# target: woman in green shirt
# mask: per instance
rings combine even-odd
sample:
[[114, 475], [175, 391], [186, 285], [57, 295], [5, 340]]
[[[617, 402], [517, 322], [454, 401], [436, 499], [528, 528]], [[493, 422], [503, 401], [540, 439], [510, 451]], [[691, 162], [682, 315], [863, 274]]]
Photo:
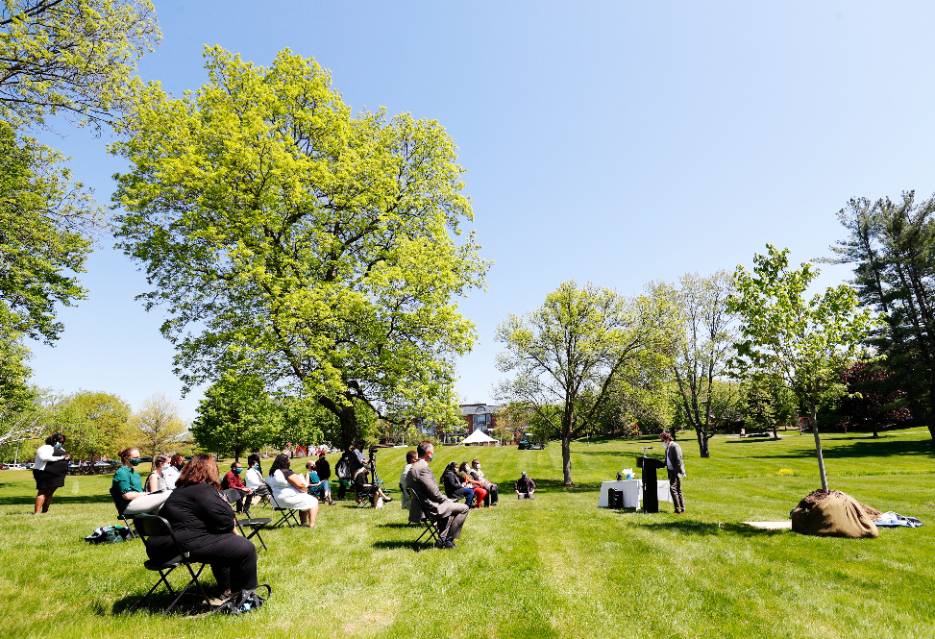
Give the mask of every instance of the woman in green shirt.
[[119, 455], [122, 465], [115, 473], [110, 491], [113, 498], [119, 514], [123, 513], [130, 501], [144, 494], [141, 477], [134, 468], [140, 463], [140, 454], [137, 448], [129, 448], [120, 451]]

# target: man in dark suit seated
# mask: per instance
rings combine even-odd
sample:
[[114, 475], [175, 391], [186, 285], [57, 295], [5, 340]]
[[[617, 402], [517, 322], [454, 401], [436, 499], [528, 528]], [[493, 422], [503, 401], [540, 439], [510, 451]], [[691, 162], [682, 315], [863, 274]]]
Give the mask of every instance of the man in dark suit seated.
[[[434, 475], [429, 466], [434, 454], [434, 447], [431, 442], [423, 441], [417, 447], [418, 460], [412, 465], [408, 475], [408, 486], [414, 490], [420, 500], [413, 500], [410, 510], [410, 521], [418, 521], [423, 515], [434, 518], [437, 522], [441, 538], [436, 545], [441, 548], [453, 548], [469, 511], [467, 504], [455, 502], [448, 498], [440, 492]], [[424, 502], [426, 512], [422, 513], [418, 501]]]

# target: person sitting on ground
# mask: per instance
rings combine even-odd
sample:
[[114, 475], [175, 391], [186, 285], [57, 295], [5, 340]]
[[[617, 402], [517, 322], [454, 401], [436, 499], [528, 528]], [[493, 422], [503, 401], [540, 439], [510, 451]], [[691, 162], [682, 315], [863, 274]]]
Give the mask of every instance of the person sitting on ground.
[[406, 463], [400, 477], [399, 485], [402, 495], [401, 503], [404, 510], [410, 509], [410, 498], [408, 492], [408, 479], [407, 475], [413, 464], [418, 458], [415, 450], [407, 451], [405, 458]]
[[456, 500], [464, 497], [466, 505], [470, 508], [474, 506], [475, 492], [473, 487], [465, 485], [458, 474], [456, 463], [452, 461], [447, 465], [442, 474], [442, 483], [444, 487], [446, 496]]
[[231, 464], [230, 470], [226, 473], [221, 481], [221, 488], [225, 490], [234, 489], [240, 493], [240, 497], [236, 503], [236, 513], [243, 513], [245, 498], [253, 491], [246, 486], [241, 476], [244, 469], [240, 463], [236, 461]]
[[163, 469], [162, 474], [167, 490], [173, 490], [180, 473], [185, 464], [185, 458], [180, 454], [176, 453], [171, 456], [168, 463]]
[[160, 454], [153, 459], [151, 472], [147, 478], [145, 488], [147, 493], [153, 493], [167, 490], [167, 483], [165, 479], [164, 472], [169, 460], [167, 456]]
[[315, 468], [320, 480], [321, 480], [326, 501], [333, 506], [334, 502], [330, 488], [331, 469], [330, 465], [326, 457], [326, 452], [322, 450], [318, 454], [318, 459], [315, 463]]
[[138, 448], [126, 448], [118, 453], [121, 465], [114, 475], [110, 492], [118, 512], [122, 516], [131, 501], [145, 494], [140, 476], [134, 468], [140, 463], [140, 454]]
[[268, 482], [273, 491], [273, 497], [280, 506], [294, 509], [299, 511], [302, 525], [311, 528], [315, 526], [318, 512], [318, 500], [306, 492], [307, 484], [302, 476], [293, 472], [290, 468], [290, 457], [286, 454], [279, 454], [274, 460], [270, 468]]
[[488, 492], [481, 482], [473, 476], [469, 470], [467, 462], [462, 462], [458, 470], [458, 474], [464, 486], [473, 489], [474, 493], [474, 506], [479, 508], [484, 506], [488, 496]]
[[476, 458], [472, 460], [470, 471], [475, 478], [479, 480], [488, 493], [485, 504], [491, 506], [496, 506], [499, 498], [499, 489], [498, 485], [487, 480], [482, 471], [480, 461]]
[[518, 499], [530, 499], [534, 498], [535, 487], [535, 482], [527, 475], [526, 471], [523, 471], [520, 478], [515, 482], [515, 489]]
[[[219, 493], [220, 488], [217, 465], [212, 455], [197, 455], [183, 469], [172, 492], [161, 509], [160, 515], [172, 525], [174, 535], [191, 560], [210, 564], [223, 599], [257, 587], [257, 554], [254, 544], [235, 533], [234, 513], [230, 505]], [[173, 540], [167, 535], [150, 537], [147, 543], [147, 552], [152, 560], [165, 561], [175, 553]]]
[[[408, 477], [408, 483], [419, 499], [413, 500], [409, 520], [417, 522], [424, 516], [433, 518], [440, 532], [440, 538], [436, 545], [441, 548], [454, 548], [470, 509], [464, 504], [458, 503], [447, 498], [439, 490], [437, 483], [429, 465], [434, 455], [434, 445], [428, 441], [422, 441], [417, 448], [418, 459], [411, 467]], [[425, 507], [425, 513], [420, 506], [420, 501]]]

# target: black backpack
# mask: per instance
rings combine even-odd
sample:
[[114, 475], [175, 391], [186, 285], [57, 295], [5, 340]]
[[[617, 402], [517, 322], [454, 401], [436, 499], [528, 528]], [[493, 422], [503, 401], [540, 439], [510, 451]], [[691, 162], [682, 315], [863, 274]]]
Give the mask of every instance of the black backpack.
[[[267, 584], [260, 584], [256, 590], [243, 590], [218, 607], [215, 612], [222, 614], [239, 615], [248, 613], [262, 607], [271, 594], [271, 587]], [[266, 597], [261, 596], [256, 591], [261, 588], [266, 588]]]

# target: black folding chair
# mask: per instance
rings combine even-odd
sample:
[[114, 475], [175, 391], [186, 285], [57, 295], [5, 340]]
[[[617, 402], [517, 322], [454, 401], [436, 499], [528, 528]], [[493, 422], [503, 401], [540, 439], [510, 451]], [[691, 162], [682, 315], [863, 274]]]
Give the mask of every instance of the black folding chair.
[[[267, 547], [260, 533], [261, 529], [269, 525], [273, 521], [269, 518], [255, 518], [251, 516], [249, 509], [249, 502], [244, 498], [248, 496], [236, 489], [228, 489], [222, 492], [226, 499], [232, 506], [243, 500], [243, 511], [246, 515], [248, 519], [240, 519], [235, 516], [235, 522], [240, 533], [243, 536], [248, 540], [256, 537], [259, 541], [263, 549], [267, 551]], [[245, 534], [244, 527], [248, 528], [252, 531], [248, 534]]]
[[[152, 587], [143, 598], [132, 607], [131, 611], [146, 603], [162, 583], [170, 593], [176, 595], [168, 607], [166, 612], [171, 612], [181, 599], [194, 585], [204, 601], [208, 599], [205, 589], [198, 579], [205, 567], [205, 563], [190, 560], [189, 552], [184, 550], [175, 536], [171, 526], [164, 518], [154, 515], [140, 514], [134, 516], [133, 520], [138, 534], [148, 551], [150, 547], [151, 538], [156, 536], [169, 538], [172, 544], [167, 554], [166, 548], [160, 548], [158, 553], [153, 554], [169, 555], [170, 559], [164, 560], [147, 559], [144, 563], [145, 569], [159, 572], [160, 578]], [[191, 578], [179, 592], [172, 588], [167, 576], [180, 566], [185, 566]], [[197, 571], [192, 567], [198, 565]]]
[[425, 538], [425, 543], [436, 544], [441, 541], [441, 531], [438, 526], [436, 518], [429, 515], [424, 501], [416, 492], [413, 488], [409, 487], [407, 490], [411, 498], [418, 506], [422, 514], [420, 521], [423, 527], [423, 531], [413, 543], [414, 548], [418, 550], [420, 544]]
[[301, 523], [297, 515], [299, 511], [296, 509], [284, 506], [276, 499], [274, 492], [271, 486], [265, 482], [274, 511], [280, 513], [280, 519], [269, 528], [274, 529], [287, 525], [288, 527], [297, 526], [301, 527]]
[[124, 511], [130, 502], [124, 499], [118, 490], [116, 485], [112, 485], [109, 491], [116, 509], [117, 511], [117, 519], [123, 523], [128, 528], [129, 532], [128, 539], [131, 539], [135, 537], [132, 523], [133, 519], [133, 516], [125, 515]]

